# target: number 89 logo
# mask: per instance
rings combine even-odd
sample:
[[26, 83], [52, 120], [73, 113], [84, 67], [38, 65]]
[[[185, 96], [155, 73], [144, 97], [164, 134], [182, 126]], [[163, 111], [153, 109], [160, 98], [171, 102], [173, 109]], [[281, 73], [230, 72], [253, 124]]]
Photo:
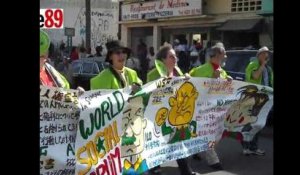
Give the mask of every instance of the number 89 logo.
[[63, 21], [64, 17], [63, 13], [63, 9], [40, 9], [40, 28], [51, 29], [62, 29], [63, 27]]

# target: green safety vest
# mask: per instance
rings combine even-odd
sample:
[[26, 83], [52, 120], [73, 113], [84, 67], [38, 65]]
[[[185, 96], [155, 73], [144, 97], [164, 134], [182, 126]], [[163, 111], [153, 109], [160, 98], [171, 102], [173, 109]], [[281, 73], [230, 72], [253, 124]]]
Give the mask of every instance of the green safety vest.
[[[160, 61], [156, 59], [155, 62], [155, 68], [151, 70], [151, 71], [147, 73], [147, 82], [149, 82], [155, 80], [156, 80], [162, 77], [167, 76], [167, 69], [163, 62]], [[179, 67], [175, 66], [175, 69], [180, 76], [184, 75], [183, 74]]]
[[[203, 77], [212, 78], [213, 76], [214, 70], [212, 65], [209, 61], [208, 63], [205, 63], [205, 64], [192, 69], [189, 73], [192, 77]], [[226, 71], [221, 68], [220, 75], [220, 76], [222, 79], [226, 79], [228, 76], [226, 72]]]
[[[262, 82], [262, 75], [256, 80], [252, 78], [252, 73], [257, 70], [259, 69], [260, 65], [258, 59], [255, 59], [255, 60], [249, 63], [246, 69], [246, 74], [245, 81], [248, 82], [254, 83], [256, 84], [260, 84], [261, 86]], [[273, 87], [273, 72], [271, 67], [269, 66], [265, 67], [268, 69], [269, 79], [271, 86]]]
[[[97, 75], [90, 80], [90, 84], [91, 90], [96, 89], [119, 89], [124, 88], [121, 83], [120, 81], [112, 71], [111, 68], [106, 68]], [[136, 71], [135, 71], [132, 69], [125, 67], [124, 66], [125, 77], [127, 84], [128, 85], [132, 85], [133, 83], [137, 83], [142, 85], [142, 81], [138, 78]]]

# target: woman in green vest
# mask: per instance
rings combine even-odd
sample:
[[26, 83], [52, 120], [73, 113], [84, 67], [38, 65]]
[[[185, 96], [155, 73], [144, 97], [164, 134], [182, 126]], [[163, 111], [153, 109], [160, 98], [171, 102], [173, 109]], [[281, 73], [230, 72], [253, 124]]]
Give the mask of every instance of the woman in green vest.
[[128, 48], [125, 47], [121, 45], [120, 41], [116, 40], [106, 43], [106, 45], [108, 52], [105, 61], [110, 63], [110, 66], [101, 72], [95, 77], [90, 80], [90, 86], [92, 90], [95, 89], [120, 89], [125, 87], [128, 86], [138, 87], [138, 86], [142, 85], [142, 82], [137, 75], [136, 71], [133, 70], [125, 66]]
[[[209, 55], [209, 60], [205, 64], [195, 68], [190, 71], [190, 75], [193, 77], [201, 77], [222, 79], [226, 79], [230, 81], [232, 80], [232, 77], [228, 76], [225, 70], [222, 69], [221, 66], [224, 61], [226, 57], [226, 53], [224, 45], [221, 43], [217, 43], [216, 45], [210, 48]], [[212, 149], [205, 152], [205, 154], [208, 165], [212, 168], [216, 170], [221, 170], [223, 169], [220, 163], [220, 161], [217, 154], [214, 149]], [[196, 154], [192, 157], [195, 159], [199, 159], [198, 154]]]
[[[163, 46], [159, 51], [156, 56], [155, 64], [155, 68], [150, 71], [147, 75], [147, 82], [153, 81], [158, 79], [162, 77], [171, 77], [182, 76], [183, 74], [180, 69], [176, 65], [177, 58], [174, 49], [170, 46]], [[192, 170], [188, 163], [186, 158], [182, 159], [180, 159], [176, 160], [178, 164], [180, 171], [181, 175], [195, 175], [196, 173], [192, 171]], [[155, 167], [150, 170], [151, 174], [161, 174], [160, 166], [156, 166], [158, 167]]]
[[46, 62], [48, 57], [48, 51], [50, 44], [50, 39], [47, 33], [41, 30], [40, 31], [40, 84], [46, 86], [55, 87], [59, 87], [67, 89], [71, 88], [68, 82], [65, 77], [55, 70], [56, 69]]

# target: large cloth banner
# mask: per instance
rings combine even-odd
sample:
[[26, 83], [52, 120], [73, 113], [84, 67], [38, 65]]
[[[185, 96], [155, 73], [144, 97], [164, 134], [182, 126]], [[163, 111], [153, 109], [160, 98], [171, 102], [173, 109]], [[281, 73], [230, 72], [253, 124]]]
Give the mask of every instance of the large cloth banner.
[[76, 163], [75, 156], [75, 145], [77, 129], [77, 125], [79, 118], [79, 109], [76, 104], [78, 104], [78, 92], [74, 90], [66, 91], [61, 89], [49, 88], [41, 86], [40, 91], [40, 174], [48, 175], [55, 174], [75, 174], [75, 167]]
[[[231, 137], [240, 142], [250, 142], [256, 133], [262, 129], [265, 125], [268, 114], [273, 105], [273, 88], [237, 81], [228, 81], [219, 79], [201, 78], [193, 78], [187, 79], [179, 78], [163, 78], [146, 84], [134, 96], [129, 88], [114, 90], [101, 90], [87, 91], [75, 100], [71, 100], [75, 107], [70, 112], [81, 116], [72, 120], [61, 120], [60, 124], [77, 123], [77, 129], [73, 159], [76, 159], [75, 171], [70, 173], [83, 175], [88, 174], [93, 175], [114, 174], [140, 174], [154, 167], [169, 161], [187, 157], [196, 153], [212, 149], [222, 137]], [[47, 156], [56, 160], [57, 168], [67, 168], [66, 160], [71, 158], [65, 152], [73, 147], [65, 143], [64, 149], [51, 151], [48, 145]], [[49, 124], [41, 118], [41, 123]], [[54, 157], [57, 153], [60, 157]], [[45, 171], [40, 170], [42, 175]], [[48, 101], [53, 100], [48, 97]], [[65, 133], [70, 134], [70, 130]]]

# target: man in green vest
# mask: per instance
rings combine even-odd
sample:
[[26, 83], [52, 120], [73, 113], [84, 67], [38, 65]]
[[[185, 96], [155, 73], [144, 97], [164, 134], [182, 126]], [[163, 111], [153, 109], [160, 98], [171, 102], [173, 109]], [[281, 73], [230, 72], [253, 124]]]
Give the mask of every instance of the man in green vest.
[[[226, 53], [224, 45], [221, 43], [217, 43], [217, 44], [210, 48], [209, 55], [210, 59], [205, 64], [195, 68], [190, 71], [190, 75], [193, 77], [202, 77], [222, 79], [226, 79], [229, 81], [233, 80], [231, 79], [233, 78], [228, 75], [227, 75], [226, 71], [221, 68], [222, 63], [223, 64], [226, 57]], [[208, 164], [210, 167], [216, 170], [221, 170], [223, 169], [221, 165], [217, 154], [214, 149], [212, 149], [207, 151], [206, 150], [205, 154]], [[198, 155], [197, 154], [192, 157], [195, 159], [199, 159]]]
[[249, 82], [262, 85], [273, 87], [273, 71], [271, 67], [267, 65], [267, 63], [269, 59], [269, 52], [270, 52], [268, 48], [264, 46], [265, 47], [260, 48], [257, 53], [257, 58], [250, 62], [247, 67], [246, 70], [246, 82]]
[[215, 78], [219, 78], [223, 79], [232, 80], [232, 77], [228, 76], [230, 75], [227, 75], [226, 71], [221, 68], [222, 64], [223, 64], [226, 57], [226, 52], [223, 44], [221, 43], [217, 43], [216, 45], [211, 48], [210, 47], [209, 55], [210, 59], [206, 63], [202, 65], [192, 69], [189, 74], [193, 77], [200, 77]]
[[[267, 63], [269, 59], [269, 49], [265, 46], [258, 50], [256, 57], [257, 58], [250, 62], [246, 68], [246, 77], [245, 81], [248, 82], [266, 86], [273, 87], [273, 71], [271, 67], [267, 65]], [[252, 141], [248, 142], [243, 141], [242, 143], [243, 147], [243, 153], [244, 155], [248, 155], [252, 154], [253, 155], [257, 155], [261, 156], [265, 155], [265, 151], [261, 149], [258, 148], [258, 137], [260, 132], [259, 132], [253, 137]]]

